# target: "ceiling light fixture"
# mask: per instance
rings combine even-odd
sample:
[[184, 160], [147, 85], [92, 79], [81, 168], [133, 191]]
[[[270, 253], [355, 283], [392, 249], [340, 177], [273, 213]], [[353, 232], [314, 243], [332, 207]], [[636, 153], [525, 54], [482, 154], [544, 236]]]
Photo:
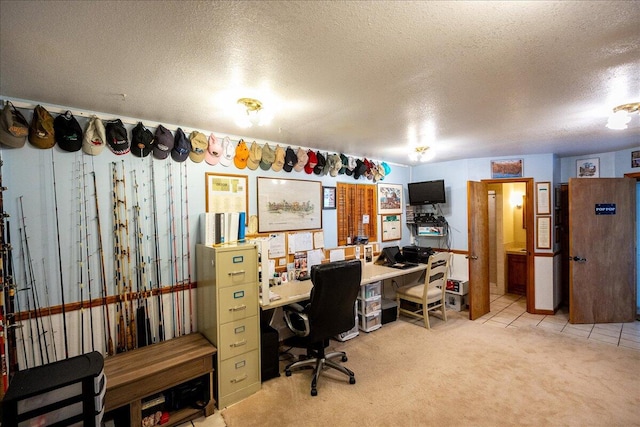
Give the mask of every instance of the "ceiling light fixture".
[[410, 160], [414, 162], [425, 162], [431, 160], [433, 157], [433, 152], [429, 150], [430, 146], [418, 146], [414, 147], [414, 151], [409, 154]]
[[268, 125], [274, 116], [264, 109], [262, 102], [256, 99], [250, 98], [241, 98], [237, 100], [238, 112], [236, 123], [239, 127], [246, 128], [252, 127], [254, 125], [261, 126]]
[[609, 117], [606, 127], [610, 129], [626, 129], [628, 126], [628, 124], [631, 120], [631, 114], [635, 112], [640, 113], [640, 102], [634, 102], [620, 105], [614, 108], [612, 113]]

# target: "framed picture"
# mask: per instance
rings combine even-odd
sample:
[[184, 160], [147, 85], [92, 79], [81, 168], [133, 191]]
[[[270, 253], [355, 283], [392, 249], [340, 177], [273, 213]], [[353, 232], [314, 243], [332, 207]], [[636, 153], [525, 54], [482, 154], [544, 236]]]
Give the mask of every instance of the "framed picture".
[[382, 241], [400, 240], [402, 237], [401, 228], [401, 224], [400, 215], [382, 215]]
[[364, 260], [365, 264], [372, 264], [373, 262], [373, 245], [365, 245], [364, 248]]
[[551, 214], [551, 186], [550, 182], [538, 182], [535, 184], [536, 192], [536, 215], [547, 215]]
[[523, 159], [511, 159], [509, 160], [497, 160], [491, 161], [491, 179], [508, 178], [516, 178], [523, 177]]
[[631, 154], [631, 166], [632, 168], [636, 168], [640, 167], [640, 151], [632, 151]]
[[401, 184], [378, 184], [377, 188], [378, 192], [378, 214], [402, 214], [403, 198], [403, 188]]
[[322, 209], [336, 209], [336, 187], [323, 187], [323, 198]]
[[235, 212], [245, 212], [245, 218], [248, 218], [248, 177], [244, 175], [221, 174], [219, 173], [207, 172], [205, 175], [205, 181], [206, 212], [218, 213]]
[[590, 158], [588, 159], [580, 159], [576, 161], [576, 176], [579, 178], [598, 178], [600, 173], [599, 164], [599, 158]]
[[552, 231], [551, 224], [551, 216], [540, 216], [536, 218], [537, 220], [537, 232], [536, 247], [539, 249], [551, 249], [552, 236], [551, 235]]
[[322, 229], [322, 200], [323, 194], [321, 182], [291, 179], [282, 179], [262, 177], [257, 177], [258, 218], [258, 233], [281, 231], [316, 229]]

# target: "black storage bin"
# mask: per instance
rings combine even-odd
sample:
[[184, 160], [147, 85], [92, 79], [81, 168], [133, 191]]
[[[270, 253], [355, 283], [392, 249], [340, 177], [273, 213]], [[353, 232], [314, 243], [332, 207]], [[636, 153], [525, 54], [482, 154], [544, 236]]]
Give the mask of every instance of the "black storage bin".
[[263, 325], [261, 328], [261, 378], [262, 382], [280, 376], [279, 369], [279, 335], [277, 330], [267, 325]]

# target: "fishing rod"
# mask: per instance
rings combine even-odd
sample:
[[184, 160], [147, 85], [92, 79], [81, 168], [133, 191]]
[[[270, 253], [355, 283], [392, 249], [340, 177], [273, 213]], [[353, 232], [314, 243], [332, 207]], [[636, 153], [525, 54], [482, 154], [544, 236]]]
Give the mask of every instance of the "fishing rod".
[[64, 340], [65, 358], [69, 357], [67, 332], [66, 313], [64, 297], [64, 285], [62, 269], [61, 253], [60, 240], [59, 219], [57, 198], [56, 181], [55, 166], [53, 150], [51, 150], [52, 162], [53, 183], [54, 197], [55, 213], [57, 236], [58, 264], [61, 295], [62, 316], [63, 324]]
[[186, 215], [185, 213], [186, 228], [187, 250], [187, 269], [188, 273], [187, 280], [188, 286], [189, 308], [189, 319], [190, 327], [189, 331], [193, 333], [193, 318], [192, 295], [191, 268], [191, 256], [190, 235], [189, 216], [188, 193], [187, 167], [185, 164], [184, 175], [184, 179], [185, 183], [184, 187], [185, 193], [184, 197], [185, 201], [185, 207]]
[[161, 266], [160, 262], [158, 226], [157, 207], [155, 185], [155, 176], [153, 162], [151, 162], [151, 172], [152, 176], [151, 183], [151, 190], [152, 206], [154, 230], [155, 252], [155, 264], [157, 291], [158, 319], [158, 341], [165, 341], [164, 326], [164, 307], [161, 289], [162, 284], [161, 273]]
[[105, 347], [108, 355], [110, 356], [114, 354], [114, 346], [111, 331], [111, 325], [109, 309], [107, 299], [108, 292], [107, 287], [106, 272], [104, 256], [104, 251], [102, 239], [100, 216], [99, 205], [98, 200], [97, 185], [95, 171], [92, 171], [94, 194], [98, 242], [98, 249], [100, 256], [101, 277], [102, 287], [103, 315], [103, 321], [106, 332], [105, 337], [106, 338]]
[[116, 325], [117, 335], [116, 351], [119, 353], [126, 351], [126, 326], [124, 317], [123, 296], [123, 291], [122, 258], [121, 229], [124, 225], [119, 221], [118, 207], [119, 203], [118, 194], [118, 180], [117, 176], [116, 163], [112, 163], [112, 179], [113, 183], [112, 194], [113, 201], [114, 239], [115, 282], [114, 283], [118, 297], [116, 308], [118, 320]]
[[22, 328], [22, 324], [18, 325], [16, 323], [15, 309], [17, 305], [16, 296], [16, 287], [14, 277], [14, 271], [10, 227], [9, 221], [6, 221], [6, 232], [5, 249], [4, 254], [7, 261], [2, 263], [6, 268], [6, 272], [4, 289], [6, 309], [5, 314], [5, 339], [8, 349], [7, 353], [8, 361], [8, 371], [9, 379], [19, 370], [17, 352], [16, 328]]
[[[77, 258], [79, 298], [80, 305], [79, 312], [80, 320], [79, 324], [80, 330], [80, 354], [85, 354], [85, 339], [84, 332], [85, 328], [84, 315], [84, 265], [82, 257], [83, 247], [82, 197], [81, 182], [81, 177], [78, 175], [76, 182], [77, 182], [78, 200], [77, 220], [78, 228], [78, 249]], [[80, 175], [80, 166], [78, 161], [77, 166], [77, 173]]]
[[[180, 173], [180, 224], [181, 248], [182, 280], [181, 282], [182, 288], [181, 292], [182, 296], [182, 327], [183, 333], [186, 333], [186, 322], [185, 299], [185, 283], [186, 279], [185, 274], [186, 271], [184, 263], [185, 261], [185, 252], [184, 243], [185, 239], [184, 234], [184, 212], [183, 208], [185, 203], [182, 203], [183, 197], [182, 190], [183, 192], [183, 175], [184, 174]], [[180, 170], [184, 165], [183, 163], [179, 163]]]
[[92, 283], [90, 254], [89, 247], [89, 237], [90, 235], [88, 230], [89, 226], [87, 202], [87, 189], [86, 182], [85, 163], [83, 160], [82, 165], [82, 177], [84, 213], [85, 225], [84, 230], [85, 248], [85, 252], [87, 268], [87, 282], [88, 298], [89, 314], [90, 332], [91, 350], [95, 352], [94, 329], [92, 306], [92, 292], [91, 287]]
[[[125, 290], [125, 312], [127, 324], [127, 350], [134, 350], [136, 341], [135, 334], [135, 323], [133, 305], [133, 299], [129, 297], [132, 290], [131, 267], [131, 256], [129, 230], [128, 213], [126, 194], [126, 178], [124, 160], [121, 161], [122, 177], [122, 202], [125, 228], [124, 226], [125, 234], [124, 242], [126, 245], [125, 251], [126, 257], [126, 268], [123, 270], [126, 272], [125, 281], [126, 285]], [[128, 298], [128, 305], [126, 304]]]
[[[22, 227], [24, 239], [25, 258], [24, 262], [28, 270], [24, 270], [26, 275], [28, 271], [29, 280], [28, 278], [29, 287], [33, 304], [37, 335], [38, 344], [41, 364], [45, 364], [45, 361], [41, 339], [43, 339], [45, 343], [44, 347], [47, 347], [45, 334], [40, 328], [42, 321], [37, 297], [35, 289], [36, 285], [35, 277], [29, 245], [23, 206], [23, 197], [19, 196], [19, 204], [21, 213]], [[29, 319], [31, 323], [31, 311], [29, 307]], [[49, 362], [47, 352], [47, 364]], [[34, 365], [35, 363], [35, 352], [34, 354]], [[42, 324], [43, 330], [44, 328], [44, 324]], [[38, 321], [40, 318], [40, 324]]]
[[[134, 224], [136, 239], [135, 238], [136, 252], [136, 260], [138, 303], [136, 319], [136, 326], [138, 347], [142, 347], [152, 343], [151, 334], [151, 330], [148, 312], [146, 281], [146, 265], [144, 257], [143, 239], [144, 235], [142, 229], [140, 218], [140, 212], [141, 210], [139, 202], [138, 187], [136, 171], [132, 170], [134, 193], [134, 204], [133, 208], [134, 216]], [[141, 296], [143, 300], [143, 304], [139, 304]], [[141, 287], [143, 291], [142, 296], [140, 292]]]
[[175, 288], [178, 282], [175, 235], [175, 218], [173, 198], [173, 189], [171, 167], [170, 161], [167, 165], [168, 173], [169, 210], [170, 245], [169, 243], [170, 256], [169, 265], [173, 278], [171, 289], [171, 293], [175, 295], [176, 299], [174, 300], [172, 294], [172, 309], [173, 317], [174, 337], [180, 336], [180, 318], [178, 292], [176, 292]]
[[7, 358], [8, 356], [8, 341], [5, 337], [5, 334], [8, 338], [8, 292], [6, 292], [8, 284], [8, 274], [5, 268], [5, 262], [8, 251], [8, 246], [5, 240], [5, 219], [10, 216], [4, 210], [4, 192], [6, 189], [2, 184], [2, 175], [1, 170], [3, 162], [0, 157], [0, 251], [1, 255], [0, 260], [0, 281], [2, 293], [0, 295], [0, 363], [2, 379], [2, 387], [0, 387], [0, 399], [3, 399], [9, 384], [9, 371]]
[[[33, 325], [31, 319], [31, 307], [28, 292], [27, 292], [26, 299], [27, 317], [29, 330], [28, 332], [31, 344], [30, 347], [33, 363], [35, 365], [37, 364], [36, 359], [35, 348], [35, 344], [33, 338]], [[25, 283], [29, 284], [30, 283], [28, 275], [27, 261], [27, 257], [25, 251], [25, 234], [23, 228], [20, 227], [19, 230], [21, 238], [22, 244], [21, 248], [23, 265], [25, 279]], [[30, 291], [30, 286], [18, 289], [18, 292], [22, 291]], [[25, 351], [25, 361], [28, 368], [28, 361], [27, 356]]]
[[43, 278], [45, 293], [45, 302], [48, 308], [49, 329], [52, 335], [52, 340], [51, 338], [53, 349], [54, 357], [54, 361], [58, 360], [56, 344], [55, 343], [54, 330], [52, 320], [52, 312], [46, 276], [45, 260], [43, 257], [42, 261], [43, 267]]

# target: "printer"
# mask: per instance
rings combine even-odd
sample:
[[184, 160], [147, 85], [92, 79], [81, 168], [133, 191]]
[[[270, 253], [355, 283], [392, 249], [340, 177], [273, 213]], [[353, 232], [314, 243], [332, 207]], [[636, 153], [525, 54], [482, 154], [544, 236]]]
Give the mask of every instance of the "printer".
[[429, 256], [433, 254], [434, 252], [431, 247], [426, 247], [411, 245], [409, 246], [403, 246], [402, 251], [403, 255], [407, 261], [417, 263], [427, 263]]

